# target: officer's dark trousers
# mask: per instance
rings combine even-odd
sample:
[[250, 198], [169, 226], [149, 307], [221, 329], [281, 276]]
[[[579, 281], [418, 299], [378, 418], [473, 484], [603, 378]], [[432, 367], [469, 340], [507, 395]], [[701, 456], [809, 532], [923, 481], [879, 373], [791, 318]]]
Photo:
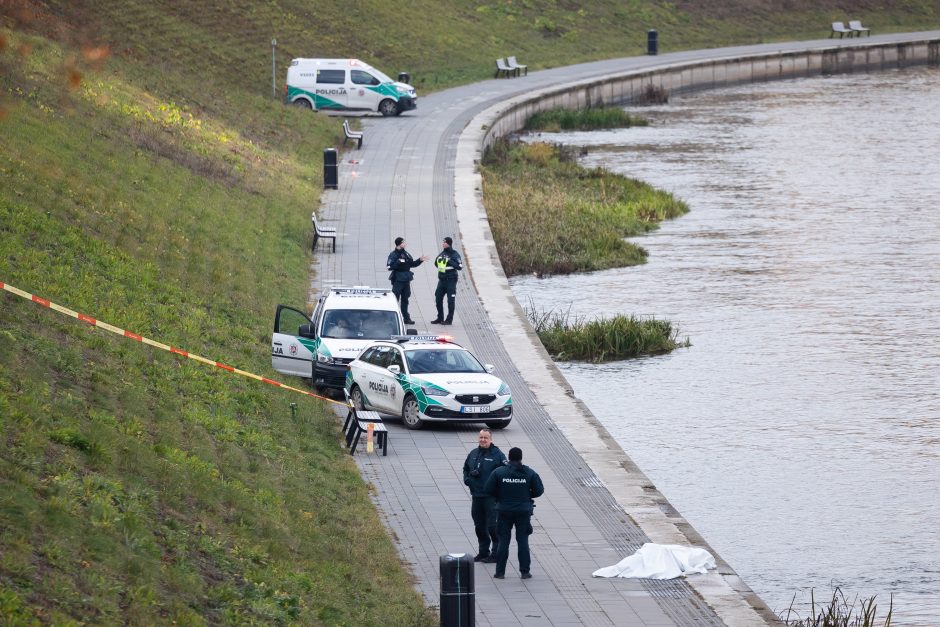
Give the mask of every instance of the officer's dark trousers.
[[[455, 275], [453, 278], [439, 279], [435, 293], [435, 297], [437, 313], [437, 319], [445, 321], [449, 323], [453, 322], [457, 281], [457, 277]], [[446, 319], [444, 318], [443, 305], [443, 299], [445, 294], [447, 295], [448, 309], [448, 313]]]
[[396, 281], [392, 283], [392, 291], [400, 303], [400, 309], [403, 317], [406, 321], [411, 319], [408, 311], [409, 299], [411, 295], [410, 281]]
[[511, 531], [514, 526], [518, 548], [519, 573], [527, 573], [530, 569], [530, 555], [528, 543], [529, 536], [532, 532], [531, 521], [531, 513], [498, 512], [497, 529], [498, 543], [495, 574], [504, 574], [508, 559]]
[[497, 516], [495, 499], [487, 496], [482, 497], [472, 496], [472, 502], [471, 513], [478, 542], [478, 554], [484, 557], [497, 552], [498, 543], [497, 534]]

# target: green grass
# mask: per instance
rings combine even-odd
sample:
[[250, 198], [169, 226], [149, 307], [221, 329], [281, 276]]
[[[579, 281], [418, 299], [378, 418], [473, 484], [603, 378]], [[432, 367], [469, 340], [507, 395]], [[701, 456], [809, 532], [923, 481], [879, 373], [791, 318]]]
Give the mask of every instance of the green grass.
[[585, 169], [576, 163], [570, 151], [545, 143], [529, 144], [499, 140], [488, 149], [481, 168], [484, 180], [484, 200], [495, 242], [506, 274], [510, 276], [533, 273], [540, 275], [579, 272], [642, 264], [648, 255], [643, 248], [623, 239], [654, 230], [660, 221], [678, 216], [688, 211], [687, 206], [669, 194], [655, 189], [644, 183], [600, 169]]
[[667, 353], [677, 348], [691, 346], [690, 340], [679, 341], [678, 331], [670, 322], [653, 318], [642, 318], [620, 314], [610, 317], [587, 318], [572, 316], [569, 311], [540, 311], [530, 304], [526, 309], [526, 313], [542, 343], [553, 358], [560, 361], [587, 361], [597, 363], [621, 360], [640, 356]]
[[558, 132], [564, 130], [589, 130], [619, 128], [625, 128], [633, 126], [648, 126], [648, 120], [627, 114], [623, 109], [616, 107], [600, 107], [575, 111], [566, 109], [558, 109], [537, 113], [527, 120], [524, 129], [534, 131]]
[[[0, 294], [0, 623], [209, 623], [436, 624], [401, 565], [355, 465], [339, 445], [337, 420], [325, 405], [132, 342], [5, 293]], [[6, 31], [3, 87], [13, 102], [3, 121], [4, 150], [0, 154], [0, 280], [156, 340], [270, 377], [270, 320], [277, 302], [305, 303], [309, 215], [319, 178], [309, 164], [336, 131], [334, 122], [248, 97], [239, 106], [257, 113], [252, 132], [143, 88], [128, 79], [121, 60], [106, 72], [85, 68], [85, 78], [71, 90], [58, 81], [70, 51], [46, 40]], [[29, 55], [11, 59], [11, 52], [26, 47]], [[292, 420], [291, 402], [300, 406]]]

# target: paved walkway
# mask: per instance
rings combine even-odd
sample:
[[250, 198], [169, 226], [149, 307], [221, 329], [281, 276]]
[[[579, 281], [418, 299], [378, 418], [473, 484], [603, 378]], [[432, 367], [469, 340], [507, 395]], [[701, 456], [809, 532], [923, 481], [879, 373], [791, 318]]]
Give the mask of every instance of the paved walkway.
[[[524, 363], [526, 371], [542, 370], [550, 384], [541, 390], [528, 386], [508, 349], [518, 337], [526, 340], [517, 305], [482, 305], [474, 286], [510, 292], [499, 272], [487, 270], [479, 257], [470, 259], [458, 285], [456, 325], [447, 329], [511, 385], [516, 412], [509, 428], [494, 433], [494, 442], [506, 452], [512, 445], [523, 448], [526, 463], [541, 474], [547, 491], [537, 502], [531, 539], [533, 580], [520, 581], [515, 555], [511, 553], [506, 580], [492, 580], [493, 565], [476, 564], [476, 619], [478, 625], [751, 625], [774, 620], [768, 609], [719, 557], [719, 573], [671, 581], [593, 579], [590, 572], [619, 561], [647, 541], [674, 541], [708, 547], [635, 466], [582, 404], [569, 398], [573, 413], [542, 405], [551, 394], [571, 394], [567, 384], [543, 351]], [[531, 73], [528, 77], [487, 81], [419, 98], [419, 109], [396, 118], [363, 117], [364, 148], [342, 153], [339, 190], [323, 192], [321, 219], [339, 230], [336, 255], [320, 246], [314, 264], [313, 292], [333, 284], [387, 286], [384, 262], [395, 236], [403, 235], [413, 256], [437, 254], [443, 236], [453, 235], [458, 252], [480, 244], [480, 230], [473, 227], [479, 216], [455, 214], [455, 171], [458, 143], [472, 118], [497, 102], [529, 91], [613, 73], [706, 58], [734, 57], [752, 53], [852, 44], [825, 40], [731, 48], [612, 60]], [[431, 606], [439, 603], [439, 556], [452, 552], [475, 553], [476, 542], [470, 518], [470, 498], [462, 483], [462, 462], [475, 443], [479, 427], [440, 426], [412, 432], [391, 420], [389, 457], [356, 453], [363, 475], [375, 488], [375, 499], [404, 559], [413, 570], [417, 586]], [[428, 262], [415, 271], [411, 312], [419, 331], [433, 330], [435, 271]], [[603, 475], [622, 472], [615, 485], [601, 480], [593, 469], [598, 460], [609, 462]], [[574, 437], [580, 427], [590, 438]]]

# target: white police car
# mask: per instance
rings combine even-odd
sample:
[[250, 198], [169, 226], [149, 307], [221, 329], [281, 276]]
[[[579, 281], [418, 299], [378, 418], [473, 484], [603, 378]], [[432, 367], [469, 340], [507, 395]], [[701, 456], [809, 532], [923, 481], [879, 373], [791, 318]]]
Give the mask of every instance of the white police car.
[[281, 304], [277, 308], [272, 339], [272, 367], [280, 373], [310, 378], [318, 388], [343, 388], [348, 365], [372, 341], [401, 335], [405, 328], [397, 300], [389, 288], [354, 287], [332, 287], [321, 295], [311, 318], [296, 309]]
[[494, 366], [481, 364], [474, 355], [445, 336], [415, 336], [397, 336], [391, 340], [370, 343], [349, 366], [345, 386], [350, 398], [356, 407], [400, 416], [407, 428], [419, 429], [427, 422], [484, 422], [489, 428], [502, 429], [510, 423], [512, 415], [512, 398], [508, 385], [491, 374]]

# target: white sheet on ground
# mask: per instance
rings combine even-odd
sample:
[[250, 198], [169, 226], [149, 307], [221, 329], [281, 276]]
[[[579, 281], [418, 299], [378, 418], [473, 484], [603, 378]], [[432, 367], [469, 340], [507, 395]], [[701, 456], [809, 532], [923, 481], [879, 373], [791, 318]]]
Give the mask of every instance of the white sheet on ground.
[[645, 543], [639, 550], [615, 565], [599, 569], [592, 574], [596, 577], [647, 578], [656, 579], [669, 579], [689, 574], [706, 573], [708, 569], [716, 568], [715, 558], [706, 549], [677, 545], [665, 545], [650, 543]]

